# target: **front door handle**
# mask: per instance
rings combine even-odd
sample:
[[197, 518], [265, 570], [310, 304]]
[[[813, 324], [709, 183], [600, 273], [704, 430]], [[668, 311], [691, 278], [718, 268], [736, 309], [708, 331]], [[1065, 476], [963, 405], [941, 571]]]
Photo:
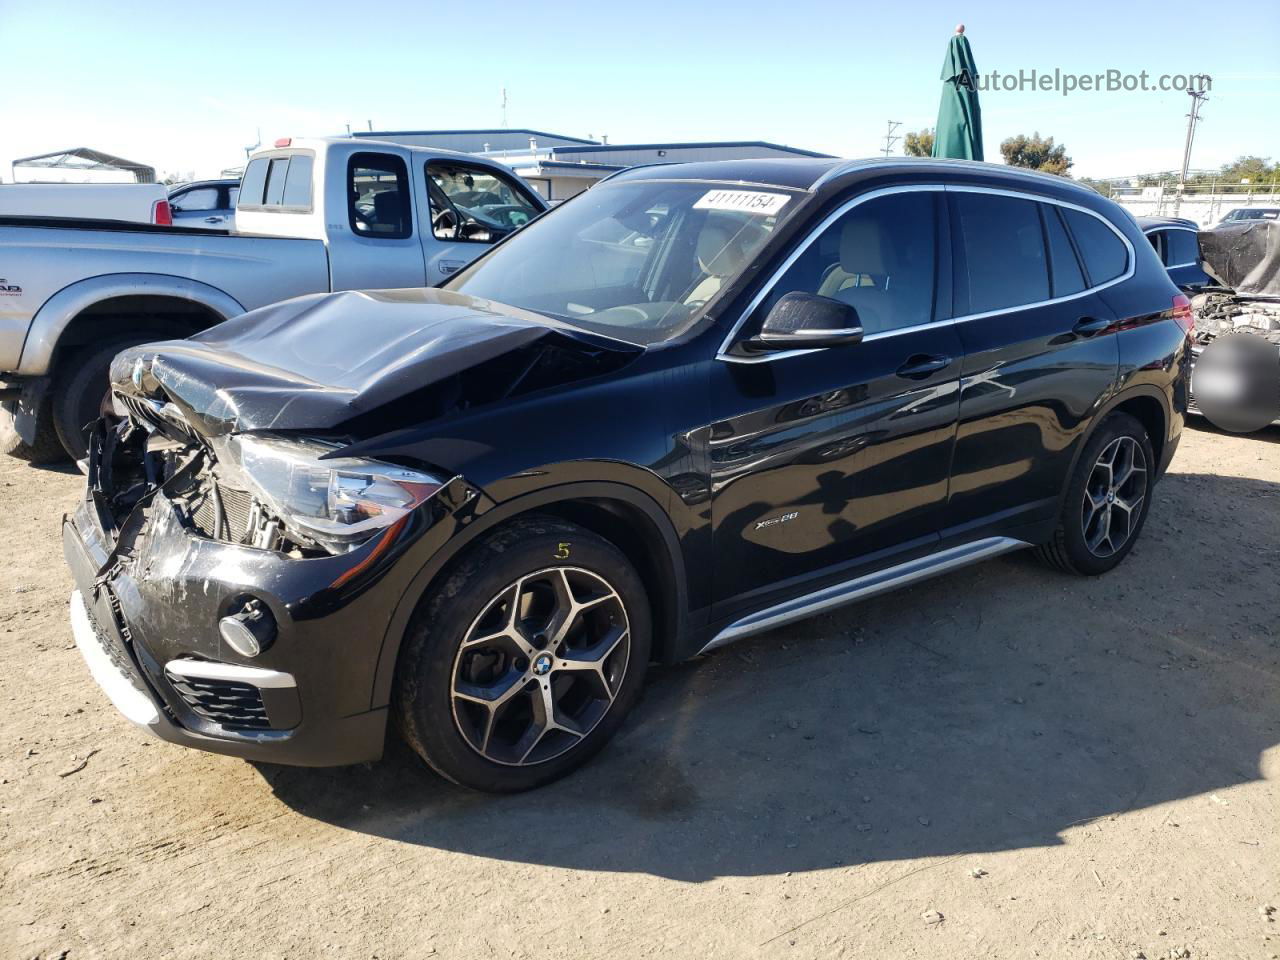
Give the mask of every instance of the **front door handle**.
[[1090, 337], [1102, 332], [1109, 328], [1112, 324], [1112, 320], [1090, 317], [1081, 317], [1072, 328], [1072, 332], [1083, 337]]
[[945, 369], [952, 363], [952, 358], [947, 356], [917, 354], [910, 357], [896, 372], [899, 377], [911, 379], [924, 379], [932, 374]]
[[204, 218], [205, 222], [210, 223], [215, 223], [222, 222], [223, 217], [219, 216], [211, 216]]
[[439, 260], [439, 266], [441, 270], [446, 276], [454, 273], [460, 270], [466, 265], [466, 261], [458, 260]]

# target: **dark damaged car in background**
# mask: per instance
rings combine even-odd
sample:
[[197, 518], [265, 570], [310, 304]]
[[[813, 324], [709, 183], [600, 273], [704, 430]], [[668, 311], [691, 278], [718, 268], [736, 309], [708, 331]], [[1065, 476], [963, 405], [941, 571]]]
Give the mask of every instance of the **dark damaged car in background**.
[[126, 716], [172, 742], [260, 761], [329, 766], [377, 759], [393, 729], [442, 776], [481, 790], [526, 790], [567, 773], [602, 747], [636, 702], [649, 663], [678, 661], [821, 611], [1026, 546], [1064, 570], [1096, 576], [1116, 566], [1133, 546], [1184, 426], [1191, 312], [1133, 219], [1109, 201], [1059, 178], [962, 161], [731, 161], [635, 169], [616, 175], [508, 238], [440, 288], [316, 295], [257, 310], [190, 338], [128, 349], [112, 364], [113, 412], [93, 425], [85, 500], [63, 527], [76, 639], [95, 677]]

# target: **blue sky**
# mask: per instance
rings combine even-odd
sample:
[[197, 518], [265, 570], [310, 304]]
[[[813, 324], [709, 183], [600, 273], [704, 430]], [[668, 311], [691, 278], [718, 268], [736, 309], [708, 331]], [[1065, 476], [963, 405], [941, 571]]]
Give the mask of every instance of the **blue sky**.
[[[407, 3], [252, 3], [116, 5], [52, 0], [0, 0], [0, 90], [4, 90], [0, 175], [9, 180], [11, 158], [86, 144], [169, 170], [204, 175], [243, 161], [243, 147], [262, 139], [341, 132], [346, 126], [397, 129], [499, 126], [501, 88], [509, 89], [508, 125], [576, 135], [608, 134], [612, 142], [760, 138], [852, 157], [879, 152], [887, 120], [903, 121], [903, 130], [931, 126], [937, 113], [941, 59], [959, 14], [966, 24], [979, 70], [1099, 72], [1210, 73], [1214, 85], [1197, 138], [1193, 167], [1212, 167], [1249, 152], [1280, 159], [1280, 4], [1248, 1], [1232, 5], [1220, 40], [1206, 25], [1212, 7], [1178, 0], [1145, 7], [1096, 0], [1009, 8], [986, 2], [689, 2]], [[1037, 130], [1066, 144], [1078, 174], [1102, 177], [1179, 166], [1189, 99], [1185, 93], [987, 92], [982, 98], [988, 159], [1007, 135]]]

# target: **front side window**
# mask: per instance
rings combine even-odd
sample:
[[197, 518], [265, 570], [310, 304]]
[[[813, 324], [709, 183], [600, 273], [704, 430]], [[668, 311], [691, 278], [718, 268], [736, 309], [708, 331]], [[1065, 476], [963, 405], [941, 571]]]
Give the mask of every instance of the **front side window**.
[[1064, 208], [1065, 219], [1082, 257], [1090, 285], [1097, 286], [1120, 277], [1128, 268], [1128, 251], [1120, 237], [1099, 217], [1076, 209]]
[[426, 165], [427, 188], [431, 204], [432, 232], [437, 239], [490, 243], [523, 226], [539, 214], [539, 210], [524, 192], [495, 172], [483, 168], [460, 164], [431, 162]]
[[1037, 203], [1030, 200], [1000, 195], [958, 192], [953, 195], [953, 213], [959, 245], [955, 259], [957, 311], [961, 314], [977, 314], [1037, 303], [1051, 298], [1044, 240]]
[[651, 343], [671, 338], [696, 323], [709, 303], [755, 261], [780, 224], [798, 207], [800, 196], [786, 189], [721, 187], [711, 184], [653, 180], [603, 183], [539, 219], [445, 283], [443, 288], [541, 313], [632, 342]]
[[936, 267], [936, 217], [934, 191], [918, 191], [881, 196], [858, 204], [815, 238], [773, 287], [755, 315], [762, 320], [774, 302], [787, 293], [801, 292], [821, 295], [854, 306], [866, 335], [918, 325], [932, 321]]
[[172, 204], [174, 212], [186, 212], [209, 211], [218, 209], [218, 191], [216, 187], [202, 187], [188, 190], [172, 200]]
[[407, 238], [411, 232], [410, 226], [411, 206], [409, 198], [407, 171], [403, 160], [393, 155], [372, 153], [358, 153], [352, 155], [348, 163], [349, 217], [351, 228], [356, 235], [380, 239]]

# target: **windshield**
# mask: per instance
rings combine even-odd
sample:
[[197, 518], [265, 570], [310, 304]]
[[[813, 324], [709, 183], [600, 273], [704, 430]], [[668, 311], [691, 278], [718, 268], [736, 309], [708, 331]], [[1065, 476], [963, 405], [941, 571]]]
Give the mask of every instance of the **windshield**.
[[1272, 208], [1259, 208], [1249, 209], [1241, 208], [1232, 211], [1225, 219], [1234, 220], [1276, 219], [1280, 217], [1280, 210]]
[[751, 263], [783, 220], [799, 205], [799, 196], [787, 190], [719, 186], [705, 183], [641, 181], [599, 185], [510, 238], [506, 243], [443, 285], [446, 289], [554, 316], [578, 326], [637, 343], [653, 343], [675, 336], [699, 317], [705, 305]]

